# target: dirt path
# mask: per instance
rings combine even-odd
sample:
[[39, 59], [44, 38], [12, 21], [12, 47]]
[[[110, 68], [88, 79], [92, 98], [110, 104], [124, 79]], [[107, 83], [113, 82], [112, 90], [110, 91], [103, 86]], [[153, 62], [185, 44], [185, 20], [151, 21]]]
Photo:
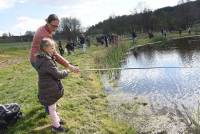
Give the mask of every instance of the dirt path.
[[25, 57], [20, 57], [22, 56], [19, 57], [7, 55], [0, 55], [0, 68], [4, 68], [10, 66], [11, 65], [18, 64], [26, 60], [29, 60]]

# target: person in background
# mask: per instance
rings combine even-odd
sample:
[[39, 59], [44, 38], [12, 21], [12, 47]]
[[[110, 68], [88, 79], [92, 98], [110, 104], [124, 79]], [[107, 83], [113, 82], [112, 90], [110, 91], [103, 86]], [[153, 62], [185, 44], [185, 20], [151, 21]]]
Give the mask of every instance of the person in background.
[[182, 29], [180, 27], [179, 32], [179, 36], [183, 35], [182, 34]]
[[104, 38], [105, 46], [108, 47], [108, 40], [107, 35], [104, 35]]
[[161, 29], [161, 35], [164, 36], [164, 29]]
[[137, 36], [135, 31], [132, 32], [132, 36], [133, 44], [137, 43], [136, 42], [136, 38]]
[[167, 33], [166, 28], [163, 33], [164, 37], [167, 38]]
[[63, 49], [61, 41], [59, 41], [58, 46], [59, 51], [61, 56], [65, 55], [64, 54], [64, 49]]
[[153, 38], [154, 36], [153, 32], [148, 32], [149, 39]]
[[188, 27], [188, 34], [191, 35], [191, 27]]
[[72, 51], [73, 53], [74, 51], [74, 42], [72, 40], [71, 42], [67, 42], [66, 46], [64, 47], [67, 49], [68, 55], [70, 55]]
[[90, 39], [87, 35], [86, 40], [87, 45], [89, 48], [91, 44]]
[[80, 43], [82, 48], [83, 53], [87, 52], [86, 51], [86, 49], [85, 38], [83, 34], [78, 38], [80, 39]]

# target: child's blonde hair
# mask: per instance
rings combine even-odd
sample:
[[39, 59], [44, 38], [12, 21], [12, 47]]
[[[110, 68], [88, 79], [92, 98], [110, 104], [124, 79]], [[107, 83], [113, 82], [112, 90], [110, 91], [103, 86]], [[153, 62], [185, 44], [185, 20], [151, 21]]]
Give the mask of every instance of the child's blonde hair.
[[43, 51], [44, 51], [44, 49], [50, 46], [53, 46], [55, 49], [56, 45], [55, 41], [50, 38], [43, 38], [41, 41], [40, 46], [40, 50]]

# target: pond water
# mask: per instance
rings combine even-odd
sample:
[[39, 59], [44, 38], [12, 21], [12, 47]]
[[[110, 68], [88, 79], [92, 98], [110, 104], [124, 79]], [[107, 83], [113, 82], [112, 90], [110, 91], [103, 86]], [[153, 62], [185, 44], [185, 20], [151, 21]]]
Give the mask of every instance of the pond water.
[[134, 67], [138, 68], [153, 67], [192, 67], [190, 68], [165, 68], [143, 69], [136, 69], [122, 70], [118, 78], [118, 86], [121, 87], [124, 92], [133, 93], [137, 95], [147, 95], [151, 97], [151, 101], [158, 102], [166, 105], [175, 102], [183, 103], [189, 107], [194, 107], [197, 103], [200, 98], [200, 49], [195, 47], [190, 47], [190, 45], [182, 47], [176, 47], [164, 49], [160, 48], [151, 48], [143, 50], [137, 52], [133, 52], [134, 54], [128, 56], [125, 62], [122, 66], [123, 68]]
[[[186, 129], [188, 121], [180, 121], [180, 119], [186, 117], [183, 117], [185, 112], [181, 113], [181, 111], [184, 111], [182, 106], [184, 106], [190, 114], [193, 114], [197, 109], [199, 105], [200, 95], [200, 45], [184, 44], [176, 44], [169, 47], [142, 47], [142, 49], [133, 49], [128, 55], [122, 64], [122, 68], [146, 68], [150, 67], [151, 69], [133, 69], [121, 70], [116, 73], [112, 78], [110, 83], [105, 82], [105, 86], [109, 87], [111, 88], [106, 88], [109, 94], [108, 99], [112, 110], [112, 114], [116, 117], [129, 122], [131, 124], [136, 124], [136, 128], [141, 130], [141, 132], [149, 132], [149, 130], [161, 130], [161, 126], [164, 132], [173, 133], [183, 132], [185, 128]], [[135, 105], [129, 104], [132, 103], [139, 97], [143, 99], [141, 104], [149, 106], [148, 108], [143, 108], [135, 113], [125, 110], [121, 107], [123, 107], [134, 110]], [[167, 67], [165, 68], [152, 68], [153, 67]], [[180, 68], [167, 68], [169, 67], [182, 67]], [[179, 119], [175, 119], [175, 115], [176, 116], [180, 117]], [[143, 118], [142, 120], [137, 118], [139, 117]], [[176, 126], [177, 123], [181, 126]], [[166, 114], [166, 117], [162, 116]], [[174, 119], [172, 117], [168, 117], [172, 115]], [[135, 120], [138, 123], [134, 123]]]

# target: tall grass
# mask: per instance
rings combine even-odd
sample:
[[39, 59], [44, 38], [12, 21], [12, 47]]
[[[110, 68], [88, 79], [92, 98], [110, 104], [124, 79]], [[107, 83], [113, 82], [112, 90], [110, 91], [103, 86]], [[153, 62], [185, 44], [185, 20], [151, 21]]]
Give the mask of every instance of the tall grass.
[[197, 134], [199, 134], [200, 132], [200, 104], [198, 101], [198, 104], [197, 111], [193, 113], [195, 114], [189, 118], [191, 119], [189, 119], [190, 121], [193, 125], [191, 129], [192, 131], [192, 133]]
[[199, 24], [195, 24], [192, 28], [192, 32], [193, 30], [195, 34], [199, 34], [200, 32], [200, 22]]
[[154, 37], [149, 41], [153, 43], [153, 42], [157, 42], [160, 41], [165, 42], [167, 39], [164, 37], [159, 35]]
[[[101, 59], [97, 59], [97, 61], [101, 63], [102, 61], [103, 67], [110, 67], [114, 68], [116, 67], [120, 67], [121, 63], [120, 61], [123, 60], [124, 57], [128, 51], [133, 45], [132, 41], [128, 40], [130, 41], [125, 40], [127, 41], [121, 41], [118, 45], [113, 47], [109, 47], [107, 51], [105, 52], [105, 56], [103, 60]], [[150, 39], [148, 37], [140, 39], [137, 40], [135, 45], [143, 45], [150, 42], [155, 42], [160, 41], [165, 42], [166, 40], [167, 39], [161, 36], [155, 36], [154, 38]]]
[[129, 41], [123, 41], [122, 43], [121, 41], [119, 45], [118, 43], [118, 46], [108, 48], [108, 52], [107, 50], [106, 55], [103, 61], [106, 68], [107, 67], [120, 67], [120, 62], [124, 57], [128, 51], [128, 50], [131, 46], [133, 44]]

